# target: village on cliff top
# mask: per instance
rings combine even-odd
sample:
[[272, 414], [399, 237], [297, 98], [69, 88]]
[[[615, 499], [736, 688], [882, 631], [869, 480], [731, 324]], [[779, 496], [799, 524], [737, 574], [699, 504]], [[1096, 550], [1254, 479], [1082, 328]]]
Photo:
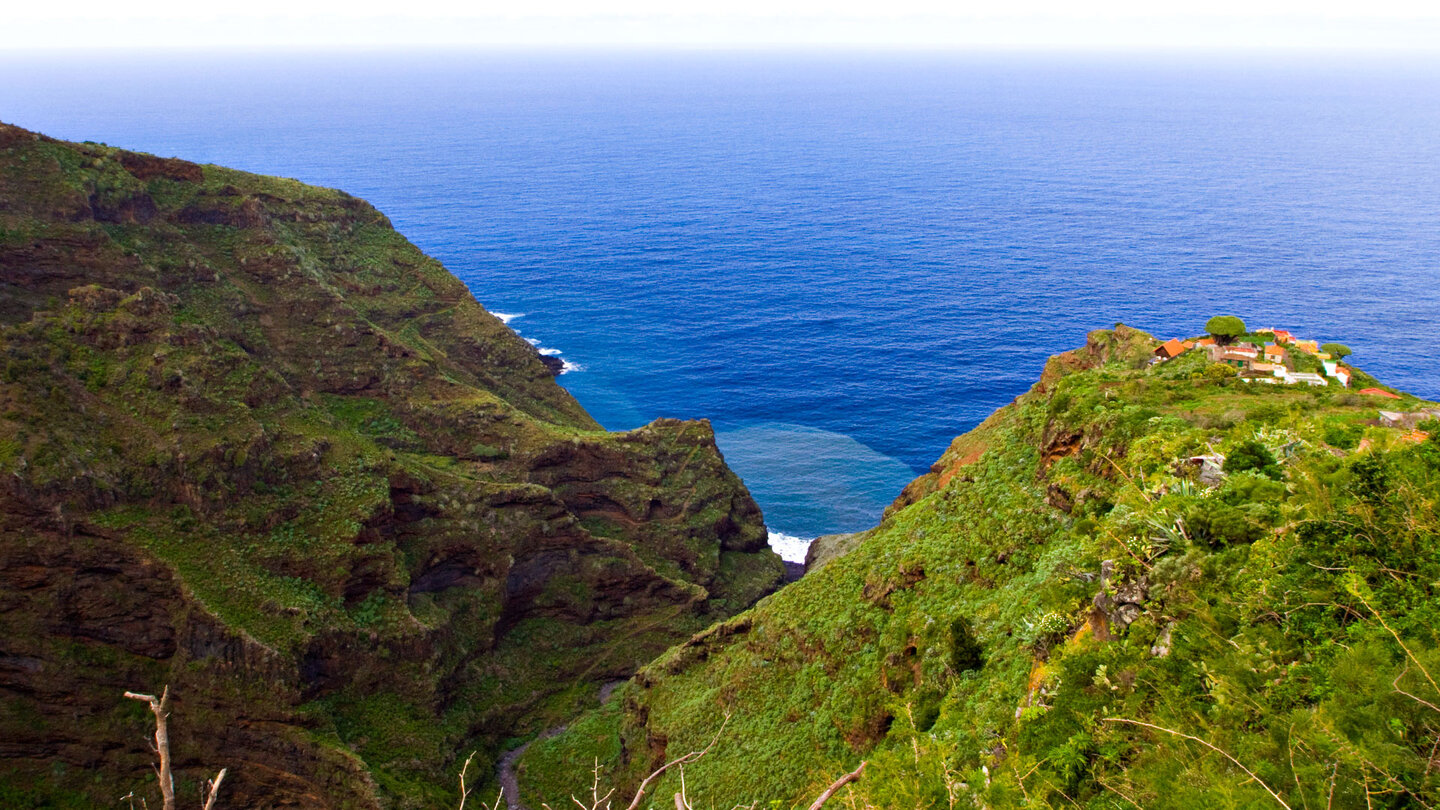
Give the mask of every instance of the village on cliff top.
[[[1207, 323], [1210, 336], [1182, 340], [1174, 337], [1155, 348], [1152, 365], [1165, 363], [1191, 351], [1204, 351], [1210, 362], [1235, 367], [1237, 378], [1248, 383], [1329, 387], [1332, 382], [1348, 389], [1354, 371], [1342, 363], [1342, 359], [1350, 354], [1348, 347], [1335, 343], [1320, 344], [1317, 340], [1301, 339], [1287, 329], [1272, 328], [1246, 332], [1240, 319], [1222, 315]], [[1440, 408], [1412, 412], [1380, 410], [1377, 425], [1414, 430], [1420, 422], [1440, 418]], [[1378, 387], [1359, 389], [1359, 394], [1400, 401], [1401, 396]]]

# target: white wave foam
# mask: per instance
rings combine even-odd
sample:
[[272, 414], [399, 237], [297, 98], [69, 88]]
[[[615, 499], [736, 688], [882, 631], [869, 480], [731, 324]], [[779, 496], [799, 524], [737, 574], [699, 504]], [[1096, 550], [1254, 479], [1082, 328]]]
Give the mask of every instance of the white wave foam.
[[769, 530], [769, 543], [772, 549], [785, 561], [803, 563], [811, 540], [798, 537], [771, 530]]
[[565, 360], [564, 359], [561, 374], [566, 374], [566, 373], [583, 371], [585, 367], [580, 364]]
[[539, 353], [542, 355], [551, 356], [558, 356], [561, 354], [561, 350], [552, 348], [542, 347], [541, 348], [537, 342], [531, 345], [536, 345]]
[[539, 339], [529, 338], [525, 338], [525, 340], [533, 346], [539, 347], [540, 343]]
[[524, 313], [508, 313], [493, 311], [492, 314], [503, 322], [508, 325], [512, 321], [519, 318], [524, 317]]

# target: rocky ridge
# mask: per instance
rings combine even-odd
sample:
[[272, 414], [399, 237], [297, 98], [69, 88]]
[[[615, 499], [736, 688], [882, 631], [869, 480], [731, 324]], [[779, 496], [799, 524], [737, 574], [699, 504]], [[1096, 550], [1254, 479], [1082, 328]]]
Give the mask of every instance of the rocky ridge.
[[[530, 807], [586, 793], [589, 776], [566, 764], [597, 760], [607, 781], [626, 796], [662, 762], [716, 741], [704, 759], [686, 766], [683, 785], [692, 806], [805, 807], [837, 778], [865, 763], [864, 775], [834, 801], [856, 807], [1317, 807], [1432, 806], [1440, 800], [1440, 770], [1436, 769], [1440, 659], [1440, 426], [1428, 402], [1391, 390], [1349, 365], [1354, 391], [1334, 380], [1316, 390], [1249, 384], [1199, 351], [1153, 363], [1159, 340], [1122, 325], [1090, 334], [1084, 347], [1051, 358], [1034, 388], [955, 441], [929, 473], [910, 485], [874, 529], [822, 542], [805, 577], [744, 613], [710, 627], [648, 664], [607, 704], [572, 722], [563, 734], [534, 743], [519, 760], [518, 779]], [[664, 776], [651, 789], [662, 798], [683, 789], [679, 776]], [[1414, 419], [1376, 419], [1379, 406]]]
[[662, 420], [628, 433], [605, 433], [558, 384], [543, 357], [477, 303], [464, 285], [406, 241], [375, 208], [342, 192], [96, 145], [66, 143], [0, 124], [0, 627], [0, 796], [14, 806], [91, 806], [140, 785], [149, 769], [143, 708], [120, 699], [121, 690], [172, 688], [181, 797], [193, 797], [207, 768], [230, 767], [225, 807], [426, 807], [449, 802], [462, 752], [493, 762], [505, 738], [548, 727], [674, 642], [777, 588], [784, 568], [768, 547], [759, 509], [719, 455], [708, 423]]

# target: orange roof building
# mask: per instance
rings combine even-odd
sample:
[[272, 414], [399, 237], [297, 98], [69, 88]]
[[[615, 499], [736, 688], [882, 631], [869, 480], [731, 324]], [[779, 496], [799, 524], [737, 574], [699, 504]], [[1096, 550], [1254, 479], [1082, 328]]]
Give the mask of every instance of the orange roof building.
[[1286, 356], [1286, 350], [1282, 347], [1278, 345], [1268, 345], [1264, 347], [1264, 355], [1267, 361], [1272, 362], [1283, 362]]
[[1171, 359], [1179, 355], [1184, 352], [1186, 347], [1177, 339], [1171, 339], [1154, 350], [1154, 354], [1164, 359]]

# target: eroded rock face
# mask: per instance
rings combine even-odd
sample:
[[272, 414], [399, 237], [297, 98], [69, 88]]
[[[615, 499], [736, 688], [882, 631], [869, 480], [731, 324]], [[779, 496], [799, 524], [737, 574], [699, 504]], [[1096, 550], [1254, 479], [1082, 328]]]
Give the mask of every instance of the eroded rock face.
[[184, 801], [207, 771], [229, 766], [226, 807], [431, 806], [451, 788], [453, 760], [542, 722], [548, 696], [575, 685], [627, 676], [657, 652], [776, 588], [783, 574], [753, 500], [716, 451], [708, 423], [665, 420], [626, 434], [606, 434], [561, 387], [536, 350], [483, 310], [460, 282], [408, 243], [370, 205], [339, 192], [98, 146], [61, 143], [0, 124], [0, 673], [0, 778], [42, 798], [77, 791], [107, 802], [144, 783], [146, 715], [119, 698], [125, 689], [174, 692], [174, 742]]
[[868, 532], [828, 535], [815, 538], [806, 550], [805, 569], [807, 573], [818, 569], [832, 560], [846, 553], [852, 549], [867, 536]]
[[1104, 560], [1101, 564], [1099, 580], [1099, 589], [1092, 601], [1095, 611], [1105, 618], [1106, 625], [1123, 630], [1135, 621], [1144, 611], [1144, 606], [1149, 594], [1148, 582], [1143, 578], [1115, 582], [1114, 573], [1115, 565], [1113, 560]]
[[[1112, 363], [1120, 363], [1135, 368], [1144, 367], [1159, 341], [1142, 331], [1117, 323], [1113, 330], [1096, 330], [1088, 333], [1085, 346], [1053, 356], [1047, 362], [1040, 379], [1028, 392], [995, 412], [974, 430], [957, 437], [926, 474], [913, 480], [886, 510], [885, 515], [889, 517], [943, 488], [956, 478], [967, 480], [966, 468], [978, 462], [989, 448], [986, 441], [989, 428], [1001, 423], [1023, 402], [1048, 398], [1063, 377]], [[1046, 426], [1039, 448], [1044, 467], [1061, 458], [1078, 454], [1094, 437], [1070, 431], [1053, 421]], [[1054, 507], [1068, 512], [1076, 503], [1055, 492]]]

